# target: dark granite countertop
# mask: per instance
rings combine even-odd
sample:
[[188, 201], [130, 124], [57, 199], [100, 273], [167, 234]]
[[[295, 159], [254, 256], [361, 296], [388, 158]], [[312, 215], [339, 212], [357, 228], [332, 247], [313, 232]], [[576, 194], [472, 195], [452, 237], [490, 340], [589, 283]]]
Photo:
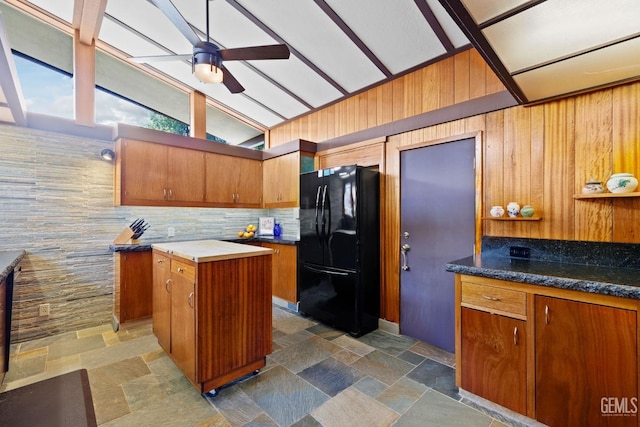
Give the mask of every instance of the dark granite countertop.
[[182, 239], [178, 240], [172, 239], [151, 239], [142, 241], [138, 244], [124, 244], [122, 245], [110, 244], [109, 249], [113, 252], [125, 252], [148, 251], [152, 250], [152, 244], [159, 243], [164, 243], [185, 241], [208, 240], [218, 240], [236, 243], [244, 243], [263, 242], [290, 245], [296, 245], [299, 241], [284, 238], [264, 237], [256, 237], [249, 239], [229, 238], [217, 237], [193, 239]]
[[14, 269], [26, 254], [26, 251], [22, 250], [16, 251], [0, 251], [0, 281], [4, 280]]
[[451, 272], [516, 282], [608, 295], [640, 299], [640, 269], [566, 263], [512, 258], [496, 256], [476, 255], [447, 263], [445, 268]]

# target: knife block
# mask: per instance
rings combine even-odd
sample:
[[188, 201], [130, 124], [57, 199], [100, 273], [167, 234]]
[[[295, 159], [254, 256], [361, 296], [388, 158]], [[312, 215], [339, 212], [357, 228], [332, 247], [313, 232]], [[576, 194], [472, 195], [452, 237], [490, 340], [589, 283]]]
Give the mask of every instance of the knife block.
[[135, 244], [139, 243], [139, 239], [132, 239], [132, 238], [135, 234], [135, 232], [129, 227], [125, 227], [121, 233], [114, 239], [113, 243], [116, 244]]

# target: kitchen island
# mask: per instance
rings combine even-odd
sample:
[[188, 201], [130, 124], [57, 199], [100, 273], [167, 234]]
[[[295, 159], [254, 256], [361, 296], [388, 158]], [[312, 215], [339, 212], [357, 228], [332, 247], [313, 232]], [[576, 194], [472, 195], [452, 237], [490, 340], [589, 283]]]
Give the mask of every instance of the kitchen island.
[[215, 240], [200, 240], [183, 242], [153, 244], [153, 329], [159, 343], [194, 386], [202, 393], [209, 392], [213, 394], [217, 388], [261, 369], [266, 363], [266, 355], [271, 353], [271, 272], [272, 264], [272, 249]]
[[498, 411], [525, 425], [534, 419], [550, 426], [585, 425], [607, 425], [638, 426], [639, 368], [640, 268], [556, 262], [538, 259], [529, 260], [482, 254], [447, 263], [446, 270], [456, 273], [456, 382], [463, 397], [472, 403]]

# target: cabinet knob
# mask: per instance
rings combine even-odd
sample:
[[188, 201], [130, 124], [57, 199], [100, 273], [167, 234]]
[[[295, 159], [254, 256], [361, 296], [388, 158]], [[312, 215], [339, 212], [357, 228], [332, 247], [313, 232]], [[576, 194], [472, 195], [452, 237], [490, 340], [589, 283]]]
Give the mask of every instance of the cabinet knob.
[[177, 272], [181, 273], [184, 272], [184, 269], [180, 267], [178, 267], [177, 270]]
[[157, 259], [157, 263], [160, 264], [162, 264], [164, 261], [161, 259]]

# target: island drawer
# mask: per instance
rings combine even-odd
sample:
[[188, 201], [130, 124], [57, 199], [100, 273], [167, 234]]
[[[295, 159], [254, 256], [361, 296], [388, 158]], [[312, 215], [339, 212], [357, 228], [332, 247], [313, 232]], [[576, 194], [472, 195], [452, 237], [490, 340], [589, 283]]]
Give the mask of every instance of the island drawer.
[[181, 275], [190, 280], [195, 280], [195, 266], [191, 265], [173, 259], [171, 262], [171, 271], [172, 273]]
[[467, 282], [462, 282], [461, 302], [463, 306], [489, 312], [508, 315], [521, 319], [526, 319], [526, 293], [521, 291], [509, 289], [493, 286]]

